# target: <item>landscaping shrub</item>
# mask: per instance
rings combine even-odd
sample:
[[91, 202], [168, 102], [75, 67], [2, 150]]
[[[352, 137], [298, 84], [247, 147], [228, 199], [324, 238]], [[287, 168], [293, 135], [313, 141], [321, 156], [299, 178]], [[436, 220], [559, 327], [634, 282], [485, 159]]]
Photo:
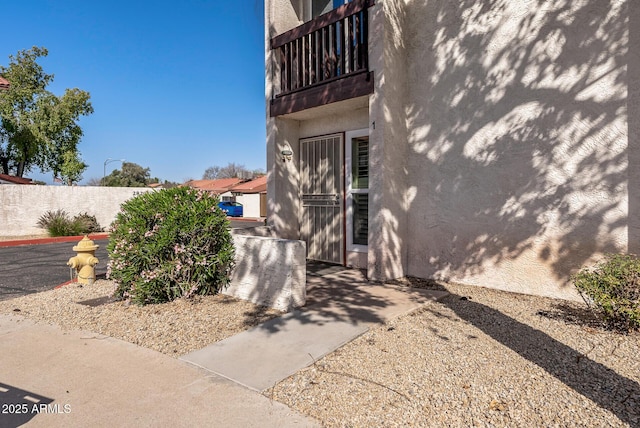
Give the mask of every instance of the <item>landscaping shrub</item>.
[[101, 231], [102, 230], [95, 217], [86, 213], [79, 214], [72, 218], [69, 215], [66, 211], [61, 209], [54, 211], [48, 211], [40, 217], [37, 223], [39, 227], [47, 229], [49, 235], [54, 237], [59, 236], [74, 236]]
[[609, 327], [625, 331], [640, 329], [640, 259], [633, 255], [611, 254], [606, 256], [604, 260], [592, 269], [583, 269], [571, 278], [573, 283], [587, 304], [598, 313]]
[[196, 294], [214, 294], [228, 284], [234, 258], [234, 249], [226, 215], [217, 207], [218, 199], [205, 192], [185, 187], [177, 187], [139, 195], [125, 202], [111, 227], [110, 241], [107, 247], [110, 258], [107, 275], [116, 283], [115, 297], [122, 299], [129, 299], [138, 304], [159, 303], [173, 300], [180, 297], [190, 297]]
[[94, 215], [90, 215], [86, 213], [81, 213], [75, 216], [73, 220], [78, 223], [83, 234], [93, 233], [97, 232], [101, 232], [103, 229], [98, 222]]

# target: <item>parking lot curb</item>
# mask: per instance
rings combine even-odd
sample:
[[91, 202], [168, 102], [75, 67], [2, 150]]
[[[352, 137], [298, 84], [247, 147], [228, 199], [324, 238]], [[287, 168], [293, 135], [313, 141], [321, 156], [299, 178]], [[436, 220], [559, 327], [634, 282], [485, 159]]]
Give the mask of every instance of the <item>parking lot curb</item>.
[[[26, 245], [33, 245], [54, 243], [67, 242], [76, 242], [82, 239], [85, 235], [80, 235], [78, 236], [50, 237], [36, 238], [22, 239], [6, 241], [0, 241], [0, 247], [6, 247]], [[99, 234], [89, 234], [89, 238], [93, 240], [104, 240], [109, 238], [109, 233], [101, 233]]]

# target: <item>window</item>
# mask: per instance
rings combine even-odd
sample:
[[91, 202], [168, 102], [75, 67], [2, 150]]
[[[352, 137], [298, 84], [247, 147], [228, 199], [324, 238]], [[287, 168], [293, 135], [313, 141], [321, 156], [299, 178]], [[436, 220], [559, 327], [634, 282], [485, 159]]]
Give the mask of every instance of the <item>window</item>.
[[346, 182], [347, 217], [347, 251], [367, 252], [368, 239], [369, 162], [369, 144], [368, 129], [346, 132], [346, 169], [347, 173]]
[[352, 0], [306, 0], [307, 20], [311, 20], [336, 8], [351, 1]]

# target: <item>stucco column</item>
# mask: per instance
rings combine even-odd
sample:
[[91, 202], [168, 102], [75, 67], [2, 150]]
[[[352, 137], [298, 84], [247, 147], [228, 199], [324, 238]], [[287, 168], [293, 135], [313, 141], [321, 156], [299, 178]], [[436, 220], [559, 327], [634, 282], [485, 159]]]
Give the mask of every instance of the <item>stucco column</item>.
[[375, 90], [370, 99], [370, 141], [369, 160], [370, 164], [369, 209], [368, 277], [372, 280], [379, 281], [400, 277], [405, 274], [406, 263], [407, 171], [405, 167], [407, 148], [407, 133], [405, 116], [406, 78], [406, 57], [403, 44], [402, 21], [403, 2], [391, 0], [377, 3], [369, 12], [370, 23], [369, 40], [369, 67], [375, 74]]

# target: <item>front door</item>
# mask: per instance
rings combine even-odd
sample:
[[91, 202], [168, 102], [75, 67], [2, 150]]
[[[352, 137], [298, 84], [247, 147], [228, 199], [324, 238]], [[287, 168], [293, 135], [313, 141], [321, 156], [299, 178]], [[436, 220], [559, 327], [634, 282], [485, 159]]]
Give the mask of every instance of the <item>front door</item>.
[[300, 157], [301, 185], [300, 189], [301, 205], [301, 239], [307, 243], [307, 258], [326, 262], [344, 264], [343, 217], [344, 182], [343, 163], [343, 134], [331, 135], [300, 140]]

